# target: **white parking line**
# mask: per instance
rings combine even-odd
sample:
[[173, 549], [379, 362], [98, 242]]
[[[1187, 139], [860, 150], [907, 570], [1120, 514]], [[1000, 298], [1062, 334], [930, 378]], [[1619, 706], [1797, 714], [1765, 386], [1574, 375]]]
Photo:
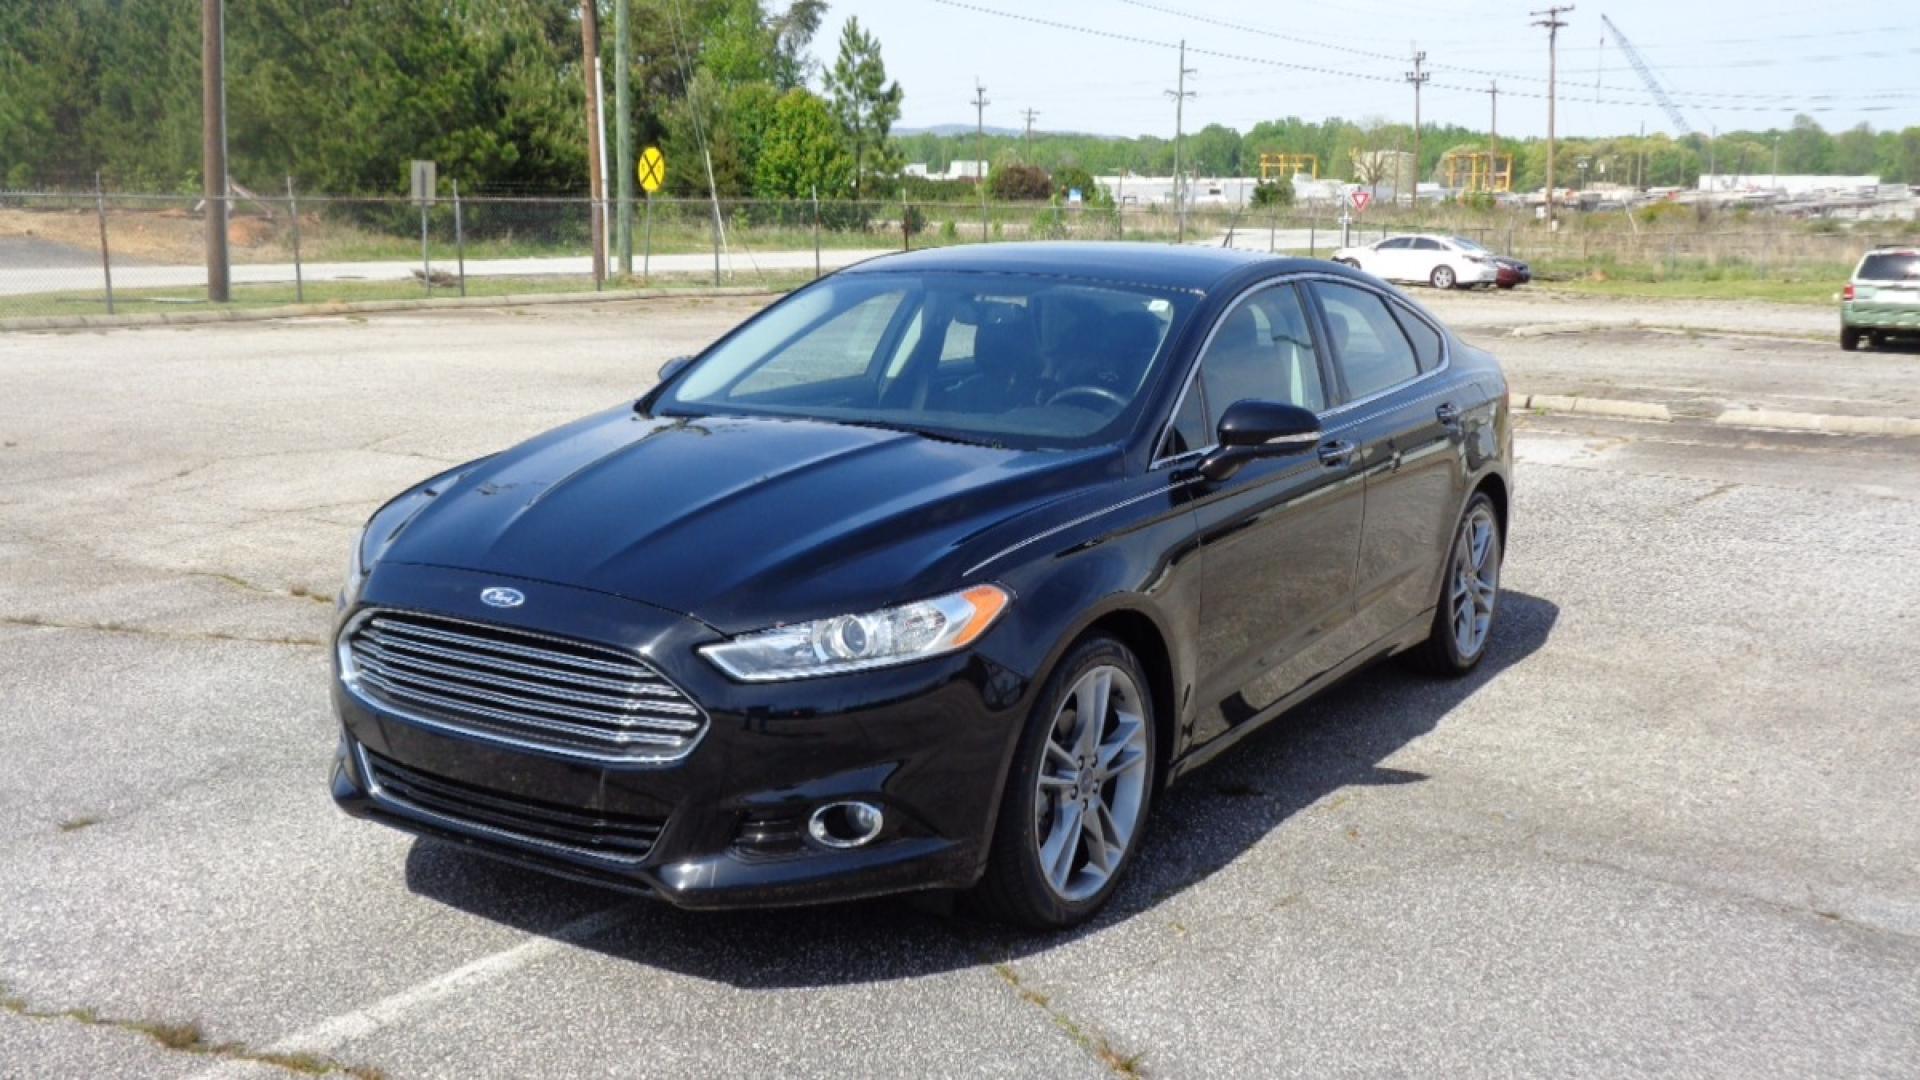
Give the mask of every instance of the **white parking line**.
[[[595, 912], [566, 924], [547, 934], [477, 959], [363, 1007], [325, 1019], [268, 1045], [267, 1053], [330, 1055], [341, 1046], [369, 1036], [430, 1008], [444, 1000], [494, 980], [635, 918], [641, 904], [637, 902]], [[194, 1075], [198, 1080], [256, 1075], [257, 1064], [242, 1061], [227, 1061]]]

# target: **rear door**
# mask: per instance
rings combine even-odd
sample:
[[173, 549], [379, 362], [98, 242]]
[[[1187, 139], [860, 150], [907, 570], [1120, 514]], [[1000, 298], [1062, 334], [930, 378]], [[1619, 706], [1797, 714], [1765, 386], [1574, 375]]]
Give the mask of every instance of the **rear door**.
[[1465, 496], [1466, 473], [1461, 415], [1474, 402], [1474, 387], [1455, 381], [1445, 370], [1445, 339], [1439, 330], [1399, 300], [1359, 284], [1316, 279], [1310, 287], [1325, 325], [1346, 401], [1327, 421], [1327, 433], [1354, 444], [1365, 483], [1365, 521], [1355, 576], [1355, 631], [1364, 646], [1394, 634], [1433, 606], [1457, 511]]
[[[1352, 577], [1362, 524], [1365, 491], [1348, 454], [1324, 446], [1250, 462], [1228, 480], [1200, 488], [1194, 504], [1201, 543], [1203, 571], [1195, 746], [1219, 738], [1352, 653]], [[1329, 369], [1316, 348], [1308, 304], [1296, 285], [1284, 283], [1260, 287], [1243, 296], [1214, 327], [1175, 425], [1187, 431], [1179, 445], [1204, 449], [1227, 406], [1243, 399], [1286, 402], [1324, 413], [1331, 402]]]

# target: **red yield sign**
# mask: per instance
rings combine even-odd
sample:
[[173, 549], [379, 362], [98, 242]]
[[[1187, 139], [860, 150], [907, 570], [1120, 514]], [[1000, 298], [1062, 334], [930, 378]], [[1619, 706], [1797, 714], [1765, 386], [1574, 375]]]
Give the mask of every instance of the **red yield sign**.
[[1351, 201], [1356, 211], [1364, 213], [1371, 204], [1373, 197], [1369, 191], [1357, 190], [1351, 193]]

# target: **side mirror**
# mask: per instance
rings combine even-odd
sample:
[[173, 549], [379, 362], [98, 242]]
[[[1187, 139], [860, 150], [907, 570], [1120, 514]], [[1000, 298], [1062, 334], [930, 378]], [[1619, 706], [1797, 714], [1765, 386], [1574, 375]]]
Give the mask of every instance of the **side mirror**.
[[685, 355], [671, 358], [659, 369], [658, 378], [659, 382], [664, 383], [670, 381], [692, 363], [694, 357]]
[[1280, 456], [1312, 447], [1321, 440], [1323, 435], [1317, 415], [1311, 411], [1291, 404], [1250, 399], [1238, 402], [1229, 407], [1221, 418], [1217, 430], [1218, 447], [1203, 458], [1198, 466], [1199, 473], [1209, 481], [1218, 482], [1230, 477], [1249, 461], [1262, 457]]

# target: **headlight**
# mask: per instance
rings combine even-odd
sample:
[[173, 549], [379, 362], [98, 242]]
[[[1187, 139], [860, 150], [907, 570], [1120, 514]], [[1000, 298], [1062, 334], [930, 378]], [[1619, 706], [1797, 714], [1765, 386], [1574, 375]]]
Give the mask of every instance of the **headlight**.
[[336, 607], [344, 609], [358, 593], [365, 574], [362, 551], [366, 536], [366, 526], [354, 533], [350, 547], [346, 572], [341, 590], [336, 599]]
[[979, 639], [1011, 602], [1008, 592], [996, 586], [982, 585], [944, 596], [861, 615], [845, 615], [743, 635], [732, 640], [702, 647], [699, 652], [732, 678], [748, 683], [814, 677], [912, 662], [956, 651]]

